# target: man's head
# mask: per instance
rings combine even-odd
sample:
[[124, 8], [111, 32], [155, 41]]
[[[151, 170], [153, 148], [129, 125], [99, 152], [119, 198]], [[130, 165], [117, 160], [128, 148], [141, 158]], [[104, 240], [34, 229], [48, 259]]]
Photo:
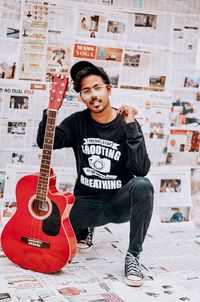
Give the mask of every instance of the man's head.
[[84, 77], [91, 75], [96, 75], [100, 76], [105, 84], [110, 84], [110, 80], [107, 74], [104, 70], [103, 68], [96, 66], [93, 64], [87, 61], [79, 61], [73, 65], [70, 72], [72, 80], [74, 81], [74, 89], [76, 92], [80, 92], [81, 90], [81, 82]]
[[80, 93], [81, 98], [89, 110], [94, 113], [98, 113], [103, 112], [106, 108], [110, 108], [109, 96], [111, 92], [111, 87], [109, 78], [105, 71], [101, 68], [96, 66], [89, 62], [85, 61], [81, 61], [72, 66], [71, 72], [71, 76], [74, 81], [74, 87], [75, 91]]

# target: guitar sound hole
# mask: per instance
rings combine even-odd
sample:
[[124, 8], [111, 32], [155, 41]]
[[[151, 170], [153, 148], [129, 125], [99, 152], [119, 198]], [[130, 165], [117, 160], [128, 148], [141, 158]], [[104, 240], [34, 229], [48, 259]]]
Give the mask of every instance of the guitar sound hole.
[[36, 199], [34, 199], [32, 203], [32, 210], [36, 217], [37, 216], [39, 218], [45, 218], [49, 213], [50, 209], [50, 205], [49, 200], [44, 201], [40, 201]]

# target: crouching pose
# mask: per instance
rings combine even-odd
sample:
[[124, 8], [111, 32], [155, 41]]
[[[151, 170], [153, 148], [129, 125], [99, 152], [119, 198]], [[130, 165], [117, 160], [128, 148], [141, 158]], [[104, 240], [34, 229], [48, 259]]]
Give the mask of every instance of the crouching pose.
[[[108, 223], [121, 223], [130, 221], [129, 245], [125, 259], [125, 283], [131, 286], [139, 286], [143, 284], [143, 276], [139, 264], [139, 256], [152, 215], [153, 203], [153, 187], [149, 180], [144, 177], [148, 172], [150, 167], [150, 161], [147, 153], [141, 128], [135, 117], [137, 111], [132, 106], [124, 105], [117, 109], [112, 107], [109, 99], [111, 88], [109, 77], [103, 69], [85, 61], [80, 61], [71, 67], [71, 76], [74, 83], [74, 89], [79, 93], [82, 100], [86, 106], [85, 110], [73, 114], [64, 119], [60, 125], [56, 127], [54, 145], [54, 149], [72, 147], [75, 155], [77, 168], [77, 178], [74, 190], [75, 202], [70, 214], [70, 220], [76, 235], [79, 251], [86, 252], [92, 248], [92, 238], [95, 227], [104, 225]], [[37, 137], [37, 143], [42, 149], [48, 109], [44, 114], [39, 126]]]

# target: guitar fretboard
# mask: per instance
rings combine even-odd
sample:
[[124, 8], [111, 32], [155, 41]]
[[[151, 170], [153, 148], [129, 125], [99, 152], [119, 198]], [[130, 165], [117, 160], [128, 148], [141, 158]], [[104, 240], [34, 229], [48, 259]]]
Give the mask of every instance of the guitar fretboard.
[[47, 124], [46, 124], [44, 140], [42, 156], [40, 170], [37, 189], [36, 198], [41, 201], [45, 201], [47, 196], [49, 180], [50, 173], [50, 169], [51, 157], [53, 146], [54, 137], [55, 129], [55, 124], [57, 112], [56, 110], [50, 110], [49, 108], [49, 113], [47, 119]]

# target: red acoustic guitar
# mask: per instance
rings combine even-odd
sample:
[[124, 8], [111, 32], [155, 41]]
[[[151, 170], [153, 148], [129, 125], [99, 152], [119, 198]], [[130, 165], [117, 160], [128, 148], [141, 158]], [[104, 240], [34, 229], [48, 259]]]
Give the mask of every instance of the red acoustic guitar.
[[75, 256], [76, 248], [76, 239], [71, 225], [69, 219], [69, 214], [74, 202], [74, 196], [69, 192], [59, 192], [56, 188], [56, 178], [50, 165], [55, 131], [55, 124], [57, 112], [61, 105], [68, 85], [68, 79], [58, 75], [53, 78], [53, 83], [50, 90], [49, 111], [45, 132], [43, 150], [40, 170], [39, 174], [28, 175], [21, 178], [17, 183], [16, 190], [17, 210], [13, 216], [4, 227], [1, 237], [2, 248], [5, 254], [9, 259], [20, 267], [43, 273], [52, 273], [58, 271]]

